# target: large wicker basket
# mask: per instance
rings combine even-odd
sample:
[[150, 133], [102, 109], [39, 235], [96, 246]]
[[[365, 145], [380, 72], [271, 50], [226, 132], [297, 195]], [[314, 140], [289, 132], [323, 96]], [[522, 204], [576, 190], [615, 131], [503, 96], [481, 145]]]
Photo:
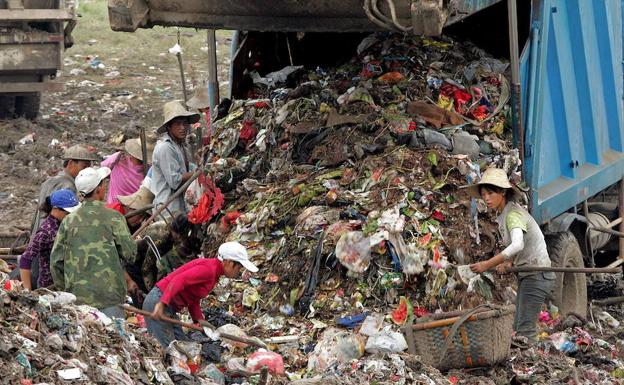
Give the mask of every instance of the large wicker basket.
[[437, 368], [442, 371], [456, 368], [479, 367], [492, 365], [505, 359], [509, 356], [513, 326], [513, 321], [515, 309], [514, 305], [508, 306], [483, 305], [470, 310], [437, 314], [403, 328], [410, 353], [419, 355], [424, 362]]

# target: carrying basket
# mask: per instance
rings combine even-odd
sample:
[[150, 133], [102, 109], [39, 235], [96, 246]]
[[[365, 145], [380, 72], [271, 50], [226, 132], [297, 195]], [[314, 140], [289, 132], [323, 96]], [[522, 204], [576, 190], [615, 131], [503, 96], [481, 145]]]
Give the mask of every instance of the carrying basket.
[[481, 367], [495, 364], [509, 357], [513, 327], [515, 309], [514, 305], [506, 306], [488, 305], [479, 306], [470, 310], [435, 314], [403, 328], [410, 354], [419, 355], [424, 362], [443, 371], [456, 368]]

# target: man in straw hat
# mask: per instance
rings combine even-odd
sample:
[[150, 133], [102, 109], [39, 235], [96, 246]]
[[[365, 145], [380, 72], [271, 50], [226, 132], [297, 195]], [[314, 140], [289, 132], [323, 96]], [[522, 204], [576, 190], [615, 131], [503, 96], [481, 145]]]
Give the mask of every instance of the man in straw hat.
[[[38, 205], [43, 205], [53, 192], [62, 189], [68, 189], [77, 193], [74, 181], [74, 179], [81, 170], [91, 166], [91, 163], [98, 160], [94, 152], [83, 145], [75, 145], [66, 149], [62, 155], [63, 165], [63, 170], [55, 176], [48, 178], [41, 186], [38, 199]], [[39, 207], [33, 217], [31, 228], [31, 234], [34, 234], [39, 227], [41, 222], [48, 214]]]
[[[519, 190], [510, 183], [504, 170], [495, 168], [490, 168], [484, 172], [481, 180], [477, 183], [466, 187], [469, 194], [475, 198], [484, 200], [489, 209], [493, 209], [498, 214], [497, 218], [499, 233], [506, 248], [490, 259], [472, 264], [470, 268], [475, 274], [496, 268], [499, 273], [505, 273], [507, 266], [534, 266], [547, 267], [551, 266], [544, 237], [539, 226], [530, 214], [515, 200], [520, 194]], [[536, 325], [542, 305], [550, 296], [554, 286], [555, 273], [551, 272], [526, 272], [518, 274], [518, 286], [514, 329], [517, 335], [525, 337], [533, 344], [536, 340]]]
[[[163, 108], [164, 122], [158, 129], [156, 134], [163, 134], [154, 149], [153, 158], [152, 179], [150, 188], [155, 194], [154, 203], [155, 207], [166, 203], [179, 187], [187, 181], [192, 175], [190, 152], [187, 145], [186, 140], [191, 124], [196, 123], [200, 118], [199, 114], [187, 111], [179, 101], [166, 102]], [[187, 213], [183, 193], [168, 206], [169, 212], [179, 211]]]
[[121, 214], [104, 206], [110, 169], [106, 167], [94, 168], [89, 167], [81, 171], [76, 178], [76, 187], [84, 199], [80, 208], [66, 217], [60, 225], [50, 258], [50, 265], [54, 285], [57, 289], [73, 293], [77, 298], [78, 302], [95, 307], [110, 317], [123, 318], [125, 313], [120, 306], [125, 302], [129, 284], [132, 292], [137, 287], [125, 272], [123, 266], [134, 261], [137, 249], [136, 244], [130, 234], [124, 218]]
[[[101, 166], [107, 167], [111, 169], [110, 183], [107, 201], [108, 204], [116, 204], [118, 196], [126, 196], [135, 193], [139, 188], [144, 178], [143, 169], [143, 163], [142, 144], [139, 138], [127, 139], [123, 150], [113, 154], [101, 162]], [[152, 159], [153, 143], [147, 141], [146, 145], [147, 151], [147, 163], [151, 165]]]

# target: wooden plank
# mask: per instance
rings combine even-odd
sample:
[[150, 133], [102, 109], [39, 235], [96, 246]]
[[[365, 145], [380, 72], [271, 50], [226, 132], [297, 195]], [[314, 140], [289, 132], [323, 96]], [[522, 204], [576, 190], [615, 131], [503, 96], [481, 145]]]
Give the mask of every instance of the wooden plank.
[[65, 91], [65, 85], [63, 82], [50, 81], [46, 82], [36, 82], [28, 83], [30, 82], [12, 83], [0, 83], [0, 90], [4, 93], [14, 93], [37, 92], [56, 92]]
[[75, 18], [73, 13], [66, 9], [22, 9], [24, 10], [16, 9], [0, 9], [0, 20], [7, 21], [60, 21], [71, 20]]
[[54, 71], [61, 68], [61, 45], [58, 43], [51, 43], [47, 44], [4, 44], [0, 45], [0, 66], [3, 72], [7, 71], [18, 71], [22, 72], [29, 71], [35, 71], [40, 72], [47, 69]]

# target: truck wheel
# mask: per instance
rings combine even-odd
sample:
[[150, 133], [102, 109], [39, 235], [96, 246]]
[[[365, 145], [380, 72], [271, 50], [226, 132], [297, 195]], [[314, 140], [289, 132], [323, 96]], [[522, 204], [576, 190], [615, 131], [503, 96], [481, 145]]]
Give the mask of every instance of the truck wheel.
[[13, 118], [14, 109], [15, 105], [15, 96], [0, 95], [0, 119], [8, 119]]
[[33, 120], [38, 116], [40, 104], [41, 94], [37, 92], [38, 93], [31, 93], [27, 95], [21, 96], [16, 97], [15, 108], [15, 115], [19, 117], [23, 117], [27, 119]]
[[[587, 293], [586, 278], [585, 274], [577, 273], [556, 273], [555, 286], [552, 298], [554, 305], [558, 307], [559, 313], [565, 317], [568, 313], [573, 312], [585, 317], [587, 312]], [[546, 238], [549, 256], [554, 267], [584, 267], [583, 256], [576, 238], [570, 231], [551, 235]]]

